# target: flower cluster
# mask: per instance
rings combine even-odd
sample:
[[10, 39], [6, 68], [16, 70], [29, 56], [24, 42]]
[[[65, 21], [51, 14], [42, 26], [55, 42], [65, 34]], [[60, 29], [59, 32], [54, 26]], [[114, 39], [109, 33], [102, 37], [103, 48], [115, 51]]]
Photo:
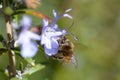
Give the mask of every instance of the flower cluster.
[[32, 19], [31, 21], [30, 17], [26, 16], [23, 16], [23, 19], [21, 21], [21, 25], [22, 29], [20, 34], [19, 35], [18, 39], [18, 43], [20, 46], [21, 50], [21, 54], [24, 58], [33, 57], [36, 53], [38, 49], [37, 48], [37, 44], [35, 40], [40, 40], [40, 36], [39, 35], [34, 33], [30, 31], [29, 30], [30, 26], [31, 28]]
[[30, 17], [26, 16], [23, 16], [23, 19], [21, 21], [22, 30], [21, 31], [18, 38], [18, 42], [20, 46], [21, 51], [21, 55], [25, 58], [29, 57], [33, 57], [37, 52], [38, 48], [37, 50], [37, 45], [36, 40], [39, 40], [40, 42], [40, 46], [41, 44], [44, 48], [44, 51], [47, 56], [51, 56], [57, 54], [59, 48], [58, 39], [60, 39], [60, 37], [66, 35], [67, 33], [67, 31], [63, 29], [64, 30], [60, 30], [57, 24], [56, 23], [59, 19], [63, 17], [67, 17], [71, 19], [72, 17], [68, 14], [66, 13], [68, 12], [72, 9], [69, 9], [67, 10], [63, 13], [59, 15], [57, 13], [54, 9], [53, 12], [54, 17], [51, 23], [49, 23], [49, 21], [45, 19], [43, 19], [42, 30], [40, 35], [37, 34], [29, 30], [31, 26], [32, 20], [31, 21]]
[[49, 24], [47, 20], [44, 19], [43, 21], [43, 25], [41, 37], [41, 45], [44, 45], [44, 50], [46, 55], [51, 56], [57, 54], [59, 47], [58, 40], [61, 36], [66, 35], [67, 31], [66, 33], [66, 30], [62, 29], [64, 30], [61, 30], [59, 29], [57, 24], [56, 23], [61, 17], [65, 17], [72, 18], [69, 14], [66, 13], [68, 12], [72, 9], [69, 9], [67, 10], [63, 13], [64, 14], [58, 15], [56, 11], [54, 9], [53, 12], [54, 18], [51, 24]]

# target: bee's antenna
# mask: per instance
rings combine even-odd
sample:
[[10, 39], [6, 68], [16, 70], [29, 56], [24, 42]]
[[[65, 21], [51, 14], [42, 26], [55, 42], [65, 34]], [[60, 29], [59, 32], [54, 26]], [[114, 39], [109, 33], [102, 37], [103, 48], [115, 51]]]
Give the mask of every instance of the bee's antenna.
[[74, 40], [78, 41], [78, 39], [73, 33], [69, 32], [67, 33], [70, 34], [74, 39]]
[[71, 25], [67, 28], [69, 30], [74, 24], [74, 20], [73, 20]]
[[[77, 41], [78, 39], [73, 33], [69, 32], [66, 32], [71, 35], [74, 39], [75, 40]], [[64, 30], [69, 30], [74, 24], [74, 19], [72, 23], [67, 29]]]

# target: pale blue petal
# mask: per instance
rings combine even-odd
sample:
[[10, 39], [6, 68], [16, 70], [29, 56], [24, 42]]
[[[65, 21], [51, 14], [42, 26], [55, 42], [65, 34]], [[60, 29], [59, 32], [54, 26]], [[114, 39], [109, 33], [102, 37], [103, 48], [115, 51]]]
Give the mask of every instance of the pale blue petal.
[[50, 32], [46, 32], [46, 37], [50, 38], [53, 37], [58, 37], [66, 34], [66, 31], [64, 30], [62, 31], [58, 31]]
[[51, 47], [53, 48], [48, 48], [45, 44], [44, 48], [45, 52], [48, 56], [51, 56], [57, 54], [59, 48], [59, 44], [58, 43], [56, 39], [55, 41], [54, 37], [51, 41]]
[[54, 9], [53, 12], [54, 17], [57, 17], [57, 13]]
[[48, 20], [44, 19], [43, 20], [43, 26], [47, 26], [48, 24]]
[[70, 18], [71, 20], [72, 18], [73, 17], [69, 15], [69, 14], [65, 14], [62, 16]]
[[52, 28], [56, 31], [60, 31], [60, 29], [59, 29], [57, 24], [55, 24]]
[[21, 44], [25, 42], [28, 42], [32, 40], [40, 40], [42, 38], [40, 36], [34, 33], [29, 31], [24, 31], [26, 32], [21, 32], [18, 39], [18, 42]]
[[31, 27], [32, 21], [30, 17], [26, 15], [24, 15], [20, 23], [20, 24], [23, 28], [23, 30], [27, 30]]
[[44, 34], [45, 33], [47, 28], [49, 25], [48, 24], [48, 20], [43, 19], [43, 24], [42, 22], [43, 25], [42, 30], [42, 34]]
[[53, 37], [51, 41], [52, 47], [52, 48], [56, 49], [54, 48], [58, 49], [59, 45], [57, 40], [54, 38]]
[[45, 47], [44, 46], [45, 52], [45, 54], [49, 56], [55, 55], [58, 51], [58, 49], [49, 49]]
[[33, 40], [40, 40], [41, 38], [41, 36], [35, 33], [29, 31], [28, 30], [26, 35], [28, 35], [26, 36]]
[[37, 43], [34, 41], [32, 40], [40, 40], [40, 36], [36, 34], [29, 31], [24, 31], [26, 32], [21, 32], [18, 39], [18, 44], [20, 45], [21, 53], [22, 57], [27, 58], [27, 57], [31, 57], [35, 56], [36, 53], [38, 49], [37, 48]]
[[50, 39], [46, 38], [46, 40], [45, 44], [46, 48], [51, 49], [52, 47], [52, 45]]
[[58, 50], [58, 47], [53, 48], [49, 49], [44, 46], [44, 50], [46, 55], [51, 56], [57, 54]]
[[36, 43], [28, 42], [29, 43], [25, 43], [21, 45], [21, 53], [22, 57], [27, 58], [34, 57], [36, 54], [38, 49], [37, 48], [37, 44]]
[[68, 12], [72, 10], [72, 8], [68, 9], [64, 12]]
[[44, 45], [46, 41], [44, 34], [42, 34], [41, 37], [41, 43], [40, 41], [41, 45]]

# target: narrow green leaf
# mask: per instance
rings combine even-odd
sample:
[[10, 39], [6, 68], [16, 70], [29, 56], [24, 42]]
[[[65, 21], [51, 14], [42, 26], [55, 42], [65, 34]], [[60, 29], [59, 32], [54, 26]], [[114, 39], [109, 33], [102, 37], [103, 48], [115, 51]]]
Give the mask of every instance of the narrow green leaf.
[[28, 78], [26, 77], [22, 77], [22, 79], [20, 79], [16, 77], [13, 78], [9, 80], [28, 80]]
[[2, 35], [0, 33], [0, 41], [1, 43], [4, 39]]
[[14, 54], [16, 54], [21, 57], [20, 52], [20, 48], [16, 47], [11, 49], [16, 53]]
[[4, 48], [0, 48], [0, 56], [4, 53], [5, 53], [9, 50], [5, 48]]
[[20, 70], [23, 71], [23, 64], [24, 63], [20, 62]]
[[30, 68], [25, 72], [24, 71], [23, 75], [30, 75], [44, 68], [45, 68], [45, 66], [40, 64], [38, 64]]

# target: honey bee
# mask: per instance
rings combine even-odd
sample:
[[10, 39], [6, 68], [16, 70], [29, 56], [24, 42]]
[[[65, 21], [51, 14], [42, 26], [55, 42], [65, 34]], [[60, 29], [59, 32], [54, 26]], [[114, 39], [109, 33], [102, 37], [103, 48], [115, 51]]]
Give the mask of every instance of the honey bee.
[[73, 53], [74, 48], [74, 44], [65, 36], [61, 36], [59, 40], [58, 38], [59, 48], [58, 53], [57, 54], [52, 56], [52, 58], [59, 61], [63, 63], [63, 64], [66, 63], [72, 62], [75, 66], [77, 66], [77, 62], [76, 59], [75, 59], [73, 54], [74, 52]]

